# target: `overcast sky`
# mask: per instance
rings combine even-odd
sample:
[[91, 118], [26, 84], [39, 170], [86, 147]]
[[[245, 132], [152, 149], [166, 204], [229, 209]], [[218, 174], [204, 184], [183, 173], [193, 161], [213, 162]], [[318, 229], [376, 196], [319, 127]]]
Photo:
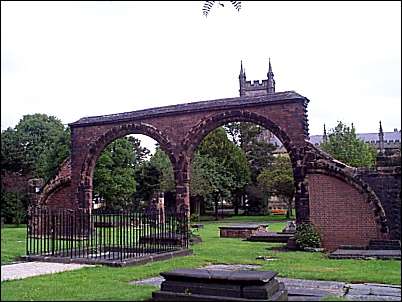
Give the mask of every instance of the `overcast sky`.
[[83, 2], [14, 2], [1, 1], [1, 128], [14, 127], [25, 114], [42, 113], [58, 116], [65, 125], [85, 116], [109, 114], [182, 103], [238, 96], [238, 77], [241, 59], [245, 67], [248, 80], [261, 80], [266, 78], [270, 56], [276, 83], [276, 91], [294, 90], [310, 99], [309, 110], [310, 134], [321, 134], [324, 122], [331, 129], [338, 120], [354, 124], [358, 132], [377, 132], [380, 119], [386, 132], [401, 127], [401, 2], [252, 2], [242, 1], [242, 9], [238, 13], [229, 2], [223, 1], [224, 7], [215, 4], [207, 18], [201, 14], [204, 1], [184, 2], [119, 2], [105, 1]]

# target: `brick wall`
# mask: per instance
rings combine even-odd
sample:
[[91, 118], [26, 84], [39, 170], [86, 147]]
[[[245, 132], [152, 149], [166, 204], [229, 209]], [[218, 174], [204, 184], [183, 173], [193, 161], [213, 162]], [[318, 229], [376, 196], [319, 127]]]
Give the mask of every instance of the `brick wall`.
[[380, 239], [381, 235], [377, 227], [373, 210], [369, 206], [362, 194], [357, 191], [354, 187], [334, 177], [321, 174], [310, 174], [308, 177], [310, 202], [310, 220], [316, 227], [320, 233], [322, 240], [323, 247], [328, 250], [334, 250], [340, 245], [367, 245], [370, 239]]
[[44, 187], [40, 198], [38, 203], [50, 206], [48, 207], [72, 208], [76, 207], [73, 197], [71, 193], [71, 162], [69, 157], [58, 167], [58, 172], [53, 178], [48, 181]]
[[360, 170], [359, 174], [362, 179], [370, 185], [370, 186], [375, 192], [381, 201], [383, 207], [387, 217], [387, 225], [390, 231], [390, 239], [400, 240], [401, 234], [401, 173], [400, 169], [389, 169], [388, 171], [376, 170]]
[[71, 197], [70, 186], [65, 186], [67, 187], [62, 187], [61, 189], [57, 190], [50, 194], [46, 202], [46, 205], [52, 208], [75, 208], [74, 200]]

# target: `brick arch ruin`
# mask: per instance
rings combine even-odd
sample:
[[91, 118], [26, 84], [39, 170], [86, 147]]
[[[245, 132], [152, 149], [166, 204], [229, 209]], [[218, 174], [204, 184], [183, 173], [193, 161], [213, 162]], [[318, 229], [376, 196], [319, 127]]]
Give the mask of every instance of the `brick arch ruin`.
[[185, 150], [186, 150], [187, 158], [191, 159], [196, 148], [210, 132], [219, 127], [231, 122], [250, 122], [261, 126], [273, 133], [282, 143], [287, 151], [291, 161], [294, 179], [295, 187], [296, 212], [298, 213], [297, 218], [298, 222], [301, 222], [300, 218], [308, 215], [308, 213], [303, 213], [301, 216], [300, 213], [308, 211], [308, 207], [305, 205], [305, 201], [309, 201], [308, 190], [304, 184], [305, 174], [298, 159], [300, 156], [300, 149], [293, 145], [289, 135], [270, 119], [256, 113], [245, 110], [228, 110], [208, 117], [204, 119], [190, 130], [184, 139], [182, 144]]
[[156, 128], [154, 126], [139, 122], [140, 123], [132, 123], [116, 126], [113, 127], [100, 136], [95, 140], [89, 144], [87, 152], [81, 168], [79, 185], [77, 189], [77, 195], [81, 197], [84, 207], [90, 207], [92, 203], [92, 193], [93, 189], [92, 182], [97, 159], [98, 159], [101, 153], [106, 147], [108, 145], [115, 140], [130, 134], [142, 134], [152, 138], [156, 141], [164, 152], [168, 155], [173, 167], [177, 166], [173, 148], [169, 138]]
[[[266, 128], [281, 140], [288, 152], [292, 162], [296, 191], [296, 222], [312, 222], [317, 226], [323, 236], [324, 247], [331, 249], [342, 244], [367, 244], [370, 239], [385, 239], [388, 235], [387, 219], [380, 200], [373, 190], [357, 176], [353, 169], [335, 160], [309, 143], [308, 133], [307, 105], [309, 100], [293, 91], [289, 91], [262, 95], [240, 97], [182, 104], [103, 116], [86, 117], [70, 124], [71, 132], [71, 161], [70, 169], [61, 169], [59, 175], [45, 188], [41, 203], [63, 207], [90, 207], [92, 198], [92, 177], [96, 160], [104, 147], [116, 138], [129, 134], [143, 134], [151, 137], [157, 141], [168, 155], [172, 163], [176, 185], [176, 207], [189, 206], [189, 187], [190, 175], [189, 166], [193, 152], [197, 146], [208, 133], [217, 127], [233, 121], [253, 122]], [[63, 175], [67, 170], [69, 175]]]

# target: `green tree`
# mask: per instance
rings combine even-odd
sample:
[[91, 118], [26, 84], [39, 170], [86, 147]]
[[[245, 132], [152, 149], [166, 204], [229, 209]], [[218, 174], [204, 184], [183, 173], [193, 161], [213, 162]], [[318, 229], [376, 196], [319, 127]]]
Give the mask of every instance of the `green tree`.
[[135, 199], [139, 202], [141, 201], [150, 202], [154, 194], [161, 190], [161, 174], [158, 168], [150, 162], [148, 161], [143, 163], [142, 163], [138, 170], [137, 170], [135, 175], [137, 183], [137, 190], [135, 194]]
[[233, 143], [240, 147], [244, 152], [251, 171], [250, 176], [251, 180], [244, 190], [238, 191], [236, 195], [235, 211], [237, 214], [237, 208], [241, 199], [247, 196], [248, 204], [247, 210], [249, 214], [265, 212], [267, 208], [267, 201], [264, 194], [258, 185], [257, 180], [258, 175], [265, 169], [269, 168], [273, 160], [273, 152], [276, 147], [265, 139], [263, 134], [265, 130], [263, 127], [249, 122], [235, 122], [225, 125], [225, 129]]
[[150, 159], [150, 163], [158, 169], [161, 175], [160, 182], [160, 190], [164, 192], [174, 192], [175, 190], [175, 184], [173, 172], [173, 168], [170, 160], [166, 153], [158, 146], [157, 147], [154, 154], [152, 155]]
[[53, 116], [48, 116], [45, 114], [34, 114], [32, 115], [25, 115], [15, 127], [14, 129], [9, 128], [1, 133], [1, 164], [3, 169], [24, 174], [32, 174], [33, 177], [40, 177], [48, 180], [54, 173], [57, 167], [69, 154], [69, 133], [60, 120]]
[[136, 191], [136, 171], [144, 160], [149, 152], [147, 149], [140, 146], [140, 141], [133, 137], [124, 137], [114, 141], [105, 148], [98, 159], [96, 164], [93, 181], [94, 193], [94, 198], [98, 198], [106, 203], [106, 208], [111, 209], [117, 209], [126, 208], [133, 205], [133, 198]]
[[329, 131], [328, 139], [320, 144], [320, 148], [338, 160], [348, 165], [355, 167], [371, 167], [375, 165], [376, 155], [376, 150], [371, 145], [366, 143], [358, 138], [353, 125], [350, 127], [340, 121], [339, 120], [337, 126]]
[[25, 221], [26, 217], [26, 211], [28, 203], [27, 193], [23, 192], [9, 192], [5, 191], [1, 187], [1, 217], [4, 218], [5, 223], [10, 223], [18, 225]]
[[[1, 157], [0, 159], [2, 170], [12, 172], [23, 175], [25, 177], [42, 178], [46, 181], [53, 176], [58, 166], [65, 158], [69, 156], [69, 130], [65, 128], [61, 121], [55, 117], [44, 114], [34, 114], [32, 115], [25, 115], [14, 128], [9, 127], [7, 130], [1, 132]], [[2, 215], [8, 222], [20, 224], [25, 218], [25, 213], [28, 203], [27, 193], [22, 191], [16, 192], [6, 192], [2, 187]]]
[[195, 196], [201, 196], [206, 200], [212, 201], [215, 205], [215, 210], [217, 210], [217, 204], [219, 200], [233, 198], [236, 205], [238, 192], [243, 191], [245, 187], [250, 181], [250, 171], [245, 153], [240, 147], [233, 143], [228, 139], [227, 134], [223, 128], [217, 128], [205, 137], [205, 138], [198, 148], [192, 162], [192, 171], [191, 194]]
[[236, 190], [244, 188], [250, 180], [250, 171], [247, 160], [246, 155], [243, 150], [234, 144], [229, 140], [225, 131], [223, 128], [217, 128], [209, 134], [206, 137], [197, 149], [199, 151], [199, 155], [214, 158], [225, 167], [226, 172], [230, 174], [233, 181], [228, 187], [229, 191], [233, 192]]
[[262, 173], [257, 177], [258, 184], [261, 189], [261, 191], [270, 196], [276, 196], [286, 203], [288, 207], [287, 215], [288, 219], [292, 210], [292, 203], [294, 195], [294, 181], [292, 168], [290, 160], [287, 156], [280, 156], [275, 158], [270, 168], [268, 169], [264, 169]]
[[231, 195], [231, 189], [234, 182], [233, 176], [225, 166], [223, 162], [216, 157], [201, 155], [199, 151], [197, 151], [194, 156], [191, 167], [190, 194], [195, 197], [201, 197], [201, 200], [208, 204], [214, 206], [216, 219], [218, 218], [218, 207], [219, 201], [223, 198], [229, 198]]

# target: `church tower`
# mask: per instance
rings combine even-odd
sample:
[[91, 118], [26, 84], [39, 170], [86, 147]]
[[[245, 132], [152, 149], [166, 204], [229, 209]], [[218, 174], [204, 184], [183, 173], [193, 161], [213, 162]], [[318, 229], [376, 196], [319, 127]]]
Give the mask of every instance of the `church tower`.
[[268, 68], [267, 79], [260, 82], [259, 80], [255, 80], [252, 82], [246, 80], [246, 74], [241, 61], [241, 65], [239, 77], [239, 89], [240, 97], [245, 96], [260, 96], [270, 94], [275, 94], [275, 82], [271, 64], [270, 59], [269, 60], [269, 64]]

